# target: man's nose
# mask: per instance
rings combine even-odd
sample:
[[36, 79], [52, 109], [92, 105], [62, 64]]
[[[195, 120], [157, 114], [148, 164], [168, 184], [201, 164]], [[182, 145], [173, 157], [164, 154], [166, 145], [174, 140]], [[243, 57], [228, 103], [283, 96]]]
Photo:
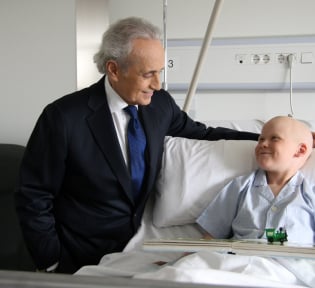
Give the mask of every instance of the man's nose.
[[150, 84], [150, 88], [154, 90], [159, 90], [161, 89], [161, 85], [160, 76], [159, 74], [155, 74], [152, 79]]

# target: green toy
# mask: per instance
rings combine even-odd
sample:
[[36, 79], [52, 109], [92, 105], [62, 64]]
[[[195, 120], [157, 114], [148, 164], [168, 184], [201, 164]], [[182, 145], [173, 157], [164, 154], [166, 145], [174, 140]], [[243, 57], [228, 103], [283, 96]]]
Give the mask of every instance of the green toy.
[[277, 230], [274, 228], [269, 228], [265, 229], [266, 233], [266, 237], [268, 241], [268, 243], [279, 242], [282, 244], [286, 241], [289, 241], [287, 240], [288, 236], [286, 231], [287, 230], [282, 227], [281, 227]]

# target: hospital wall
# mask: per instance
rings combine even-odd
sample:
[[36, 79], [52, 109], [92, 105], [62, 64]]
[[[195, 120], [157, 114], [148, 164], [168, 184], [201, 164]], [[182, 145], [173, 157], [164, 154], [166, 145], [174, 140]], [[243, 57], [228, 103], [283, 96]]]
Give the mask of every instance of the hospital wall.
[[28, 139], [38, 117], [45, 105], [64, 94], [76, 89], [76, 53], [75, 0], [56, 0], [52, 1], [46, 0], [0, 0], [0, 89], [0, 143], [6, 143], [25, 144]]
[[[163, 0], [66, 0], [27, 0], [0, 0], [0, 33], [1, 37], [0, 56], [0, 77], [1, 81], [0, 110], [0, 142], [7, 143], [25, 144], [34, 126], [35, 122], [45, 105], [67, 93], [90, 84], [101, 77], [95, 69], [92, 58], [98, 47], [102, 32], [107, 28], [108, 24], [120, 18], [130, 16], [142, 16], [163, 28]], [[245, 39], [260, 39], [268, 39], [280, 37], [304, 37], [310, 40], [315, 34], [315, 18], [312, 13], [315, 9], [315, 0], [225, 0], [213, 34], [214, 40]], [[221, 88], [199, 90], [192, 103], [189, 113], [198, 120], [215, 120], [268, 119], [275, 114], [289, 114], [288, 89], [247, 89], [248, 88], [226, 90]], [[207, 26], [214, 2], [209, 0], [168, 0], [167, 15], [167, 35], [169, 39], [185, 41], [190, 40], [202, 40]], [[294, 90], [294, 99], [295, 117], [305, 119], [314, 119], [313, 107], [315, 107], [314, 88]], [[178, 89], [170, 90], [178, 102], [182, 106], [187, 91]], [[214, 71], [220, 71], [227, 68], [219, 63], [210, 68]], [[178, 70], [177, 73], [191, 73], [195, 67], [191, 65], [190, 69]]]
[[[225, 65], [226, 55], [222, 52], [211, 67], [211, 62], [206, 62], [208, 74], [214, 73], [208, 79], [221, 72], [223, 75], [219, 80], [222, 85], [209, 87], [209, 89], [198, 89], [191, 103], [189, 113], [196, 119], [201, 121], [226, 119], [230, 120], [247, 119], [256, 119], [265, 120], [275, 115], [282, 114], [291, 114], [289, 84], [289, 72], [286, 66], [281, 68], [274, 63], [269, 65], [258, 65], [257, 69], [265, 69], [255, 81], [255, 67], [248, 65], [244, 67], [236, 66], [231, 57], [229, 65]], [[213, 32], [213, 42], [220, 40], [228, 42], [233, 40], [247, 41], [248, 48], [247, 53], [250, 57], [252, 47], [259, 51], [264, 52], [272, 46], [278, 46], [280, 51], [291, 44], [298, 52], [314, 50], [315, 18], [312, 11], [315, 11], [315, 1], [309, 0], [304, 1], [288, 0], [268, 0], [264, 1], [256, 0], [224, 0]], [[167, 35], [169, 40], [179, 40], [184, 43], [192, 39], [202, 39], [205, 34], [211, 12], [215, 1], [203, 0], [190, 1], [171, 0], [167, 2]], [[314, 84], [315, 80], [314, 59], [312, 65], [300, 65], [301, 53], [298, 53], [297, 63], [293, 69], [292, 99], [295, 117], [307, 120], [314, 119], [315, 95]], [[111, 17], [112, 21], [132, 14], [148, 18], [162, 27], [161, 20], [163, 16], [161, 6], [163, 1], [151, 2], [149, 6], [146, 0], [138, 0], [127, 3], [123, 0], [110, 1]], [[248, 85], [231, 85], [231, 80], [222, 78], [227, 77], [232, 69], [236, 78], [247, 70], [244, 76], [246, 81], [247, 74]], [[169, 89], [180, 104], [184, 103], [187, 91], [172, 90], [172, 82], [169, 76]], [[187, 69], [182, 56], [180, 66], [185, 66], [185, 69], [178, 69], [177, 74], [189, 79], [185, 74], [191, 74], [195, 66], [190, 64], [191, 70]], [[266, 80], [272, 73], [280, 80], [273, 84]], [[297, 79], [302, 82], [304, 81], [312, 85], [293, 85]], [[240, 45], [229, 46], [230, 52], [235, 48], [235, 55]], [[298, 43], [302, 39], [313, 48], [303, 47], [304, 43]], [[206, 75], [199, 75], [200, 82], [205, 82], [201, 79]], [[224, 79], [227, 85], [228, 89], [224, 89]], [[278, 45], [267, 45], [272, 42]], [[120, 9], [123, 5], [127, 9]], [[281, 41], [274, 40], [280, 37]], [[276, 57], [275, 52], [271, 56]], [[208, 54], [212, 53], [210, 48]], [[186, 59], [190, 58], [188, 53]]]

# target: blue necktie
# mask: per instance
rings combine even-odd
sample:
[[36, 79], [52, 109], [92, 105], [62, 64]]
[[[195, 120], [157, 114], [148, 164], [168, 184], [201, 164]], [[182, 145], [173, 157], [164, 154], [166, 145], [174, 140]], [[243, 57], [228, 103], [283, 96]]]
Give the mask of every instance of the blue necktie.
[[141, 191], [142, 184], [145, 172], [145, 164], [144, 153], [146, 145], [146, 138], [140, 122], [138, 118], [137, 107], [130, 105], [123, 109], [131, 116], [130, 120], [128, 124], [127, 135], [128, 139], [129, 153], [130, 171], [132, 180], [134, 197], [137, 201], [137, 199]]

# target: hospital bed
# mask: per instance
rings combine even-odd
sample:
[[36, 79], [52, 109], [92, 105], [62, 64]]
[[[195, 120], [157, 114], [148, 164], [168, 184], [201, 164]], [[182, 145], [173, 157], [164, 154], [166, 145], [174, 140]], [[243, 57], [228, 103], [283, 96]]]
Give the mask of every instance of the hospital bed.
[[[155, 238], [201, 238], [202, 233], [194, 222], [201, 212], [225, 184], [234, 177], [247, 173], [257, 167], [254, 158], [255, 141], [227, 141], [223, 140], [210, 142], [167, 137], [165, 143], [162, 167], [153, 197], [147, 203], [141, 227], [125, 248], [123, 252], [104, 255], [99, 264], [91, 266], [84, 266], [73, 275], [44, 274], [31, 272], [9, 271], [0, 271], [0, 287], [157, 287], [315, 287], [315, 259], [284, 257], [280, 258], [242, 255], [235, 255], [206, 251], [202, 251], [183, 256], [182, 252], [159, 251], [151, 252], [143, 250], [143, 241]], [[191, 95], [195, 94], [199, 71], [207, 49], [211, 40], [211, 31], [222, 1], [216, 1], [206, 34], [193, 78], [191, 82], [183, 110], [187, 112], [191, 101]], [[220, 126], [246, 131], [260, 132], [264, 121], [255, 120], [251, 121], [211, 121], [206, 124], [213, 127]], [[315, 183], [315, 151], [303, 168], [304, 173], [311, 183]], [[313, 131], [315, 131], [315, 122], [307, 121]]]
[[[123, 277], [123, 278], [170, 281], [176, 283], [205, 284], [215, 287], [219, 285], [234, 287], [315, 287], [315, 259], [284, 257], [277, 258], [241, 255], [232, 255], [224, 253], [201, 251], [182, 257], [183, 253], [163, 250], [154, 252], [143, 250], [143, 241], [155, 238], [201, 238], [202, 234], [195, 222], [196, 218], [223, 186], [235, 176], [244, 174], [256, 168], [254, 153], [255, 141], [237, 140], [201, 141], [182, 138], [166, 137], [162, 167], [154, 195], [147, 204], [141, 227], [137, 234], [130, 241], [122, 253], [105, 254], [98, 265], [83, 267], [74, 274], [82, 276]], [[255, 120], [251, 121], [220, 121], [206, 123], [214, 126], [223, 126], [246, 131], [260, 132], [263, 121]], [[315, 150], [302, 170], [311, 183], [315, 183]], [[306, 121], [314, 132], [314, 122]]]

